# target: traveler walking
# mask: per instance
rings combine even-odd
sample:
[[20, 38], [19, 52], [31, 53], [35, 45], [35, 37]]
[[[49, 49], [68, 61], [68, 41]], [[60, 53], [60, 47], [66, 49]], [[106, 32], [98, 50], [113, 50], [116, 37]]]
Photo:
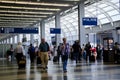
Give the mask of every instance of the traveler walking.
[[30, 46], [28, 49], [28, 53], [30, 57], [31, 64], [35, 63], [34, 62], [35, 54], [35, 49], [33, 45], [31, 43]]
[[24, 54], [24, 50], [21, 42], [18, 42], [18, 44], [16, 48], [15, 49], [15, 54], [17, 61], [18, 66], [19, 64], [19, 62], [22, 58]]
[[49, 46], [47, 42], [46, 42], [44, 38], [43, 39], [42, 37], [41, 42], [39, 46], [39, 56], [41, 57], [42, 65], [42, 66], [44, 70], [48, 68], [47, 66], [48, 64], [49, 55], [48, 57]]
[[81, 46], [79, 45], [79, 41], [75, 41], [75, 42], [72, 47], [75, 60], [76, 60], [76, 62], [77, 64], [78, 60], [82, 60], [80, 59], [81, 57]]
[[66, 72], [67, 72], [67, 63], [70, 50], [69, 45], [66, 41], [66, 38], [63, 38], [62, 53], [62, 57], [63, 65], [63, 71]]
[[91, 50], [90, 52], [91, 46], [89, 41], [85, 46], [86, 54], [86, 62], [88, 59], [89, 56], [89, 60], [90, 62]]

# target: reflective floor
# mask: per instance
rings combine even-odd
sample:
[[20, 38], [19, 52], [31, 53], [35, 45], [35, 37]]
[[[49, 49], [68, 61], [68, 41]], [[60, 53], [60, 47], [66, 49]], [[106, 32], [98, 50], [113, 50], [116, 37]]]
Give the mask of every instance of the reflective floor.
[[120, 80], [120, 65], [116, 64], [111, 64], [99, 62], [87, 63], [83, 61], [77, 64], [73, 61], [68, 61], [67, 73], [64, 73], [62, 70], [62, 63], [54, 63], [51, 61], [49, 61], [48, 68], [48, 70], [44, 71], [40, 68], [40, 65], [35, 65], [37, 64], [30, 65], [29, 61], [27, 61], [26, 69], [21, 69], [19, 70], [16, 64], [17, 63], [12, 63], [5, 60], [1, 60], [0, 63], [0, 80]]

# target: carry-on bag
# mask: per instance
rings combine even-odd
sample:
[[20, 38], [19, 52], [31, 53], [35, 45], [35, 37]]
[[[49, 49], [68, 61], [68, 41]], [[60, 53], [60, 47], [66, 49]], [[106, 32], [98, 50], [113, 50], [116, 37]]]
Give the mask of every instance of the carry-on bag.
[[53, 62], [57, 62], [58, 61], [58, 57], [56, 55], [55, 57], [54, 55]]
[[19, 69], [27, 67], [26, 66], [26, 59], [23, 57], [22, 57], [18, 64]]

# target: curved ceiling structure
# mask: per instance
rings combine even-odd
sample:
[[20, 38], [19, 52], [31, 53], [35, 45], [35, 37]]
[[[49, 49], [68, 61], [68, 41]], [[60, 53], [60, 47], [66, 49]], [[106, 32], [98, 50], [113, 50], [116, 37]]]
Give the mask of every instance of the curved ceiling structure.
[[[119, 21], [120, 19], [120, 5], [119, 0], [102, 0], [100, 1], [96, 0], [98, 1], [94, 3], [89, 5], [85, 5], [85, 16], [88, 17], [97, 17], [98, 19], [98, 25], [101, 29], [103, 27], [101, 26], [107, 23], [111, 23], [112, 24], [110, 25], [114, 27], [113, 23], [116, 21]], [[70, 12], [65, 15], [61, 16], [61, 20], [59, 21], [61, 21], [62, 35], [63, 37], [67, 37], [67, 38], [69, 42], [73, 42], [74, 40], [78, 39], [78, 10], [76, 9], [74, 10], [72, 11], [74, 12]], [[84, 26], [87, 27], [92, 27], [90, 26]], [[49, 35], [49, 31], [47, 34]], [[49, 27], [51, 27], [50, 25]]]
[[[34, 25], [42, 20], [46, 19], [61, 12], [62, 11], [66, 10], [74, 6], [75, 5], [77, 5], [81, 1], [83, 0], [0, 0], [0, 27], [33, 27], [33, 25]], [[1, 35], [0, 33], [1, 39], [3, 34]]]
[[[37, 22], [41, 21], [46, 19], [47, 22], [45, 23], [46, 31], [46, 38], [49, 42], [51, 38], [53, 35], [49, 34], [49, 30], [51, 27], [55, 27], [55, 21], [52, 17], [52, 20], [51, 20], [48, 18], [56, 14], [61, 12], [62, 15], [61, 16], [60, 23], [61, 21], [62, 35], [60, 36], [64, 37], [68, 37], [67, 38], [69, 42], [73, 42], [74, 40], [78, 39], [78, 13], [77, 6], [73, 6], [75, 5], [81, 1], [82, 0], [28, 0], [30, 1], [26, 0], [0, 0], [0, 4], [3, 4], [1, 5], [0, 6], [0, 26], [4, 26], [5, 27], [9, 26], [9, 28], [11, 23], [12, 27], [29, 27]], [[114, 28], [114, 24], [112, 24], [116, 21], [120, 21], [120, 4], [119, 0], [88, 0], [85, 2], [90, 1], [96, 1], [92, 3], [85, 3], [85, 16], [88, 17], [97, 17], [98, 19], [98, 26], [102, 28], [102, 24], [103, 25], [107, 23], [111, 23], [111, 27], [112, 25]], [[72, 11], [70, 10], [67, 9], [71, 8], [72, 8]], [[87, 27], [92, 27], [90, 26], [84, 26]], [[22, 2], [25, 1], [25, 3]], [[46, 4], [43, 4], [44, 3]], [[47, 21], [48, 20], [50, 21]], [[16, 24], [13, 24], [14, 23]]]

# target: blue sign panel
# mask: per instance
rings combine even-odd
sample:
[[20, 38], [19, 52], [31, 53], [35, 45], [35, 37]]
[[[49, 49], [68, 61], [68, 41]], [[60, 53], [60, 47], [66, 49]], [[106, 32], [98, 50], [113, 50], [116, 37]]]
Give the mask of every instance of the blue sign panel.
[[0, 33], [4, 33], [4, 28], [0, 28]]
[[50, 28], [50, 33], [53, 34], [61, 34], [61, 29], [59, 28]]
[[9, 33], [7, 34], [12, 33], [17, 33], [28, 34], [32, 33], [30, 34], [38, 34], [39, 31], [38, 28], [17, 28], [7, 27], [3, 27], [1, 28], [0, 29], [0, 33], [7, 33], [5, 34]]
[[91, 17], [86, 17], [82, 18], [82, 24], [85, 25], [93, 25], [97, 26], [97, 18]]

